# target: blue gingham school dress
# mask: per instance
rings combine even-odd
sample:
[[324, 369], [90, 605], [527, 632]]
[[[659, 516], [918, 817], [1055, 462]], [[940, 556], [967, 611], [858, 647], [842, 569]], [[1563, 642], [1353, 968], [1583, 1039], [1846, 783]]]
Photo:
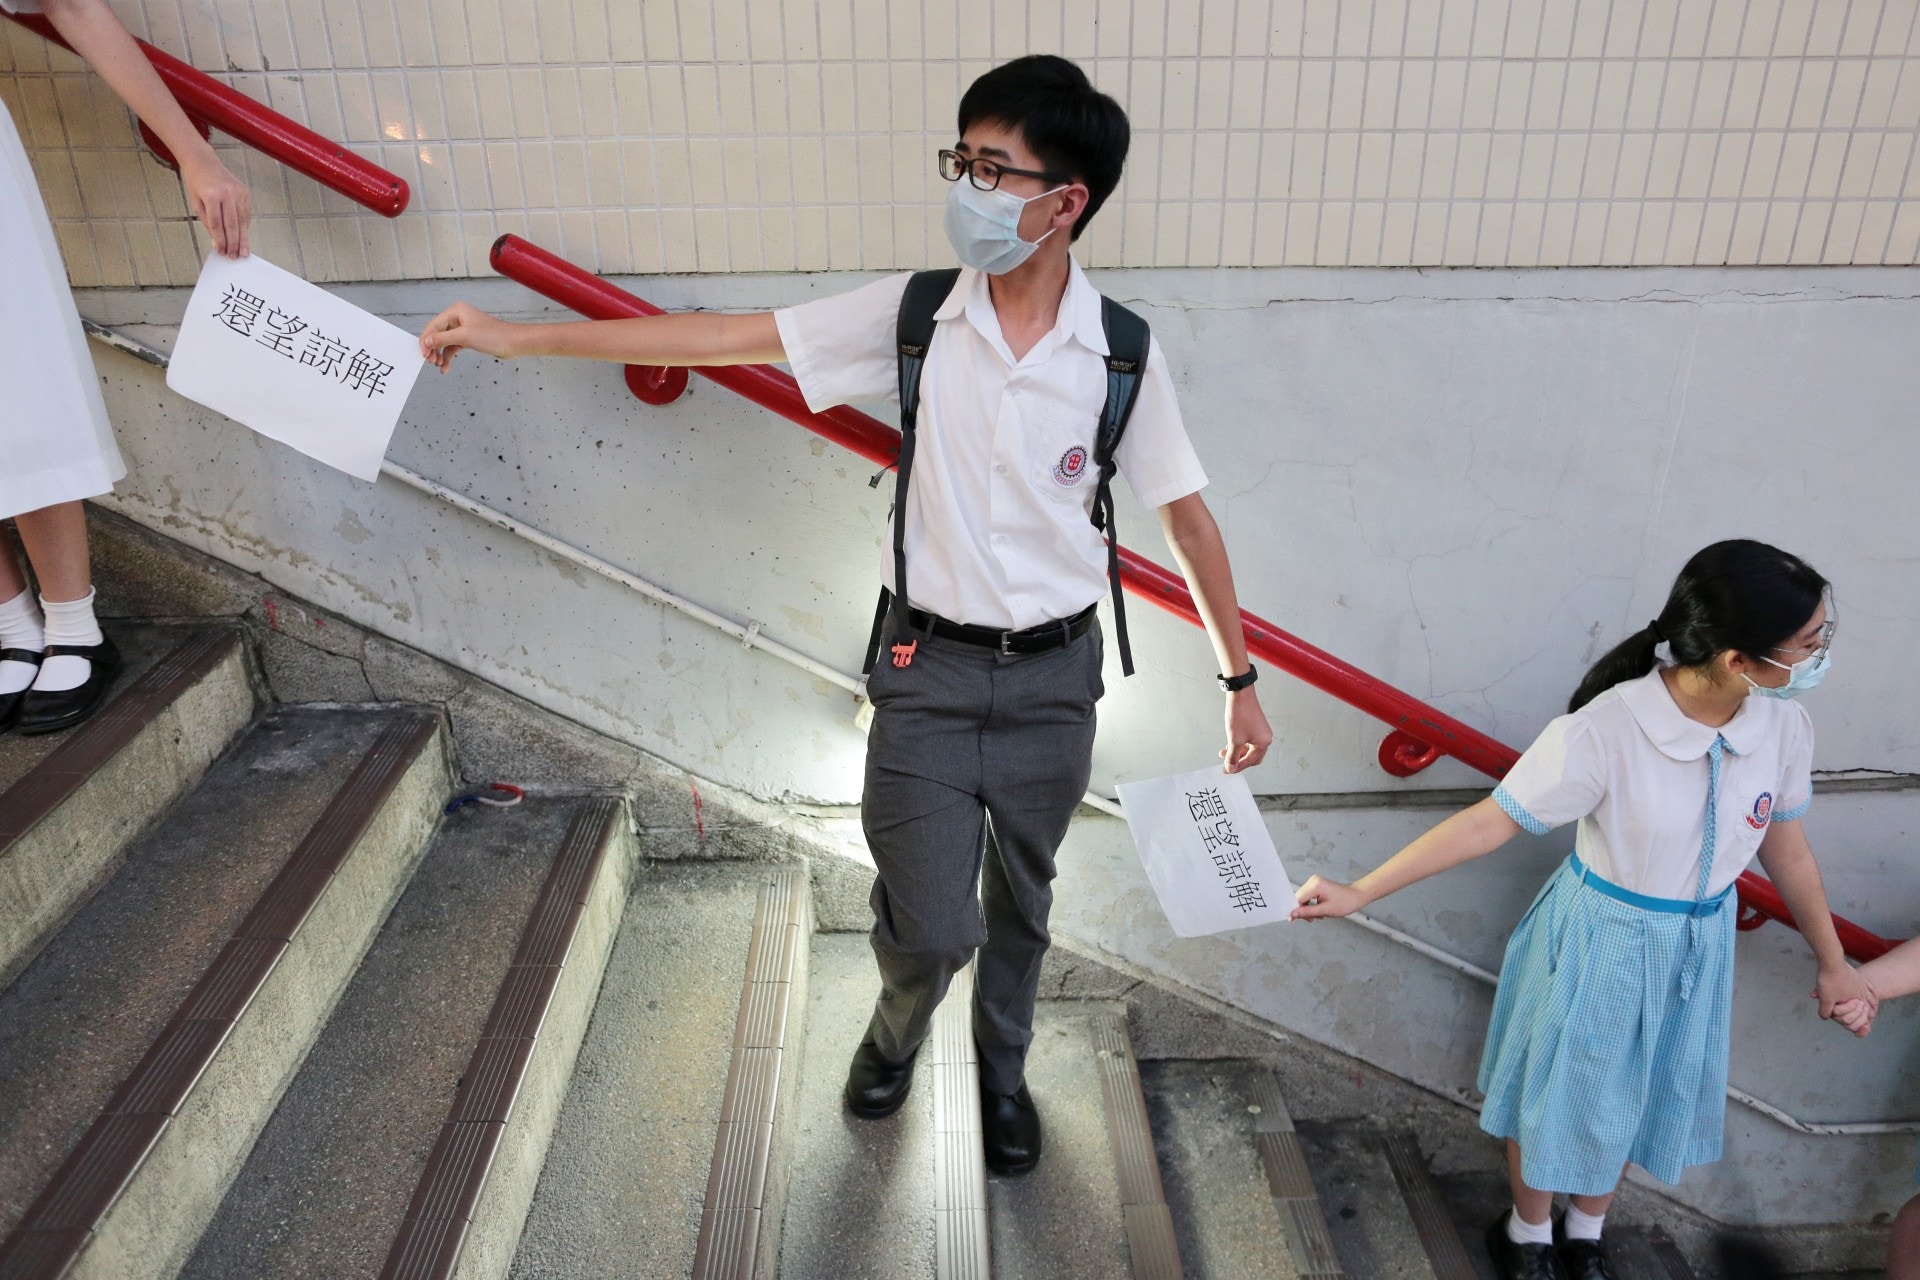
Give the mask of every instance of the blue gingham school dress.
[[[1714, 1162], [1721, 1154], [1728, 1067], [1736, 908], [1732, 879], [1751, 857], [1770, 822], [1801, 817], [1810, 788], [1811, 735], [1800, 707], [1753, 708], [1753, 718], [1725, 726], [1727, 736], [1691, 722], [1682, 728], [1665, 687], [1635, 682], [1595, 699], [1591, 721], [1562, 716], [1509, 777], [1515, 789], [1552, 816], [1544, 822], [1503, 782], [1494, 799], [1525, 828], [1539, 834], [1579, 813], [1582, 824], [1576, 850], [1542, 888], [1506, 948], [1477, 1086], [1485, 1096], [1480, 1127], [1520, 1143], [1523, 1179], [1535, 1189], [1595, 1196], [1613, 1191], [1629, 1161], [1670, 1184], [1690, 1165]], [[1650, 795], [1649, 776], [1668, 789], [1676, 778], [1701, 782], [1687, 813], [1658, 820], [1621, 810]], [[1700, 841], [1691, 867], [1637, 865], [1625, 843], [1638, 834], [1670, 847], [1677, 834]], [[1581, 848], [1645, 887], [1688, 885], [1688, 897], [1654, 896], [1603, 878], [1581, 856]], [[1772, 801], [1784, 793], [1796, 793], [1776, 811]], [[1702, 760], [1685, 759], [1703, 742]], [[1576, 786], [1561, 775], [1584, 774]]]

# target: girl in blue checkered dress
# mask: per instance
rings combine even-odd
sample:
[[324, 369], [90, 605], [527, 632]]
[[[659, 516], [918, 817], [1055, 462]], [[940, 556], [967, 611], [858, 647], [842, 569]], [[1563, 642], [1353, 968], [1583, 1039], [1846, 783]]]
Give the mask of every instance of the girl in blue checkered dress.
[[[1872, 992], [1844, 957], [1800, 821], [1811, 800], [1812, 727], [1804, 708], [1789, 699], [1817, 684], [1826, 669], [1833, 628], [1825, 580], [1801, 559], [1762, 543], [1738, 539], [1709, 546], [1685, 564], [1659, 617], [1602, 658], [1582, 680], [1566, 715], [1552, 721], [1488, 799], [1456, 814], [1350, 885], [1314, 876], [1299, 889], [1295, 919], [1345, 915], [1410, 884], [1495, 849], [1522, 830], [1537, 834], [1576, 821], [1575, 851], [1542, 888], [1507, 946], [1480, 1075], [1483, 1129], [1507, 1140], [1514, 1209], [1490, 1226], [1487, 1245], [1502, 1276], [1596, 1280], [1613, 1275], [1600, 1236], [1605, 1214], [1628, 1162], [1672, 1184], [1686, 1166], [1719, 1159], [1728, 1061], [1736, 878], [1756, 854], [1802, 928], [1818, 962], [1816, 992], [1824, 1018], [1851, 999], [1872, 1003]], [[1550, 1213], [1555, 1192], [1571, 1196], [1557, 1243]]]

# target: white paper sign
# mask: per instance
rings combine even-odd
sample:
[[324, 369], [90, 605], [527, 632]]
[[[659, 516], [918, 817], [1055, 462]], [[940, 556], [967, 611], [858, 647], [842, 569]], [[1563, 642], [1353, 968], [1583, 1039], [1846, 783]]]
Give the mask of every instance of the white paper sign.
[[1294, 904], [1292, 887], [1243, 774], [1225, 774], [1216, 766], [1184, 774], [1118, 785], [1117, 790], [1147, 875], [1176, 934], [1183, 937], [1201, 936], [1286, 919]]
[[167, 373], [170, 389], [314, 458], [364, 480], [375, 480], [401, 411], [423, 364], [415, 336], [256, 256], [233, 260], [214, 254], [207, 259], [186, 312]]

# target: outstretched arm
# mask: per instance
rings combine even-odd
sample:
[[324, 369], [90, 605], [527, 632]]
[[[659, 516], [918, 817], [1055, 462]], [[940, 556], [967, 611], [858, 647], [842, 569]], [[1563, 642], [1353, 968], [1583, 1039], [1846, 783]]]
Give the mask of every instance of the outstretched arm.
[[249, 189], [231, 173], [191, 123], [137, 43], [104, 0], [44, 0], [43, 13], [57, 31], [161, 141], [176, 159], [193, 211], [206, 228], [218, 253], [235, 258], [248, 254], [248, 233], [251, 210]]
[[[1199, 493], [1192, 493], [1159, 508], [1165, 537], [1182, 571], [1216, 653], [1220, 673], [1231, 676], [1244, 673], [1248, 668], [1246, 645], [1230, 564], [1219, 529]], [[1259, 765], [1274, 737], [1253, 686], [1226, 694], [1226, 747], [1220, 752], [1228, 774]]]
[[786, 356], [773, 313], [730, 314], [689, 312], [626, 319], [533, 324], [508, 322], [461, 301], [429, 320], [420, 337], [422, 356], [444, 372], [462, 349], [507, 359], [523, 356], [558, 356], [649, 366], [690, 367], [785, 361]]
[[1883, 1000], [1901, 997], [1920, 992], [1920, 938], [1908, 940], [1884, 955], [1861, 966], [1858, 973], [1868, 984], [1877, 998]]
[[[1852, 1000], [1863, 1000], [1870, 1014], [1877, 1005], [1877, 995], [1865, 978], [1848, 964], [1832, 920], [1820, 873], [1799, 821], [1773, 822], [1761, 844], [1758, 857], [1814, 953], [1818, 967], [1814, 996], [1819, 1002], [1821, 1018], [1834, 1018], [1836, 1006]], [[1866, 1034], [1862, 1027], [1855, 1034]]]
[[1427, 831], [1385, 862], [1348, 885], [1315, 874], [1295, 892], [1299, 906], [1292, 911], [1290, 919], [1313, 919], [1347, 915], [1399, 889], [1491, 852], [1520, 832], [1520, 826], [1490, 797], [1454, 815]]

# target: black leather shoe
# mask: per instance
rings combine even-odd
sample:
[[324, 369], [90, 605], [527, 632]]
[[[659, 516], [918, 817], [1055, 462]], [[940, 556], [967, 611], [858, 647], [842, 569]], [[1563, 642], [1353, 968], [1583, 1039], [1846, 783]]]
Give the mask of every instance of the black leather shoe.
[[[0, 734], [13, 728], [27, 690], [23, 689], [10, 694], [0, 695]], [[43, 654], [39, 651], [17, 648], [0, 649], [0, 662], [10, 661], [37, 666], [41, 663]]]
[[1503, 1212], [1489, 1227], [1486, 1237], [1487, 1251], [1500, 1280], [1563, 1280], [1563, 1274], [1556, 1260], [1555, 1247], [1549, 1244], [1518, 1244], [1509, 1239], [1506, 1232], [1507, 1214]]
[[1616, 1280], [1606, 1245], [1600, 1240], [1563, 1238], [1555, 1245], [1558, 1259], [1568, 1280]]
[[886, 1118], [898, 1110], [910, 1093], [916, 1052], [900, 1063], [892, 1063], [883, 1058], [873, 1043], [864, 1041], [858, 1048], [850, 1066], [845, 1092], [846, 1104], [855, 1115], [868, 1119]]
[[1036, 1166], [1042, 1151], [1042, 1128], [1039, 1116], [1026, 1086], [1022, 1084], [1014, 1094], [999, 1094], [983, 1088], [981, 1093], [984, 1160], [990, 1171], [1001, 1176], [1015, 1176], [1026, 1173]]
[[102, 644], [91, 646], [50, 645], [45, 648], [43, 661], [63, 654], [87, 658], [92, 666], [87, 679], [75, 688], [59, 691], [29, 690], [22, 699], [14, 728], [23, 735], [45, 734], [67, 729], [89, 718], [102, 704], [121, 665], [120, 654], [110, 639], [103, 639]]

